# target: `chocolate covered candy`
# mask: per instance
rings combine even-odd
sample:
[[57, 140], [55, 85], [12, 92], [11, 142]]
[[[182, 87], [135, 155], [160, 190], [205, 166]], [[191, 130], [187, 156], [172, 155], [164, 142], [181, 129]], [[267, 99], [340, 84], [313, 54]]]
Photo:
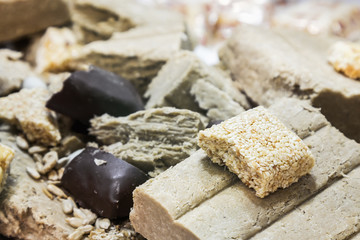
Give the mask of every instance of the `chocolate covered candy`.
[[61, 182], [63, 187], [73, 195], [75, 199], [82, 207], [89, 208], [100, 216], [113, 219], [123, 217], [127, 217], [133, 204], [132, 199], [132, 193], [135, 187], [145, 182], [148, 178], [143, 172], [130, 164], [122, 160], [117, 158], [111, 154], [92, 147], [87, 147], [66, 166]]
[[64, 83], [63, 89], [59, 92], [53, 95], [47, 103], [46, 107], [68, 116], [86, 125], [89, 125], [89, 120], [96, 115], [100, 115], [107, 113], [113, 116], [125, 116], [134, 112], [144, 109], [143, 103], [141, 98], [131, 83], [115, 74], [93, 66], [92, 65], [88, 71], [75, 71]]

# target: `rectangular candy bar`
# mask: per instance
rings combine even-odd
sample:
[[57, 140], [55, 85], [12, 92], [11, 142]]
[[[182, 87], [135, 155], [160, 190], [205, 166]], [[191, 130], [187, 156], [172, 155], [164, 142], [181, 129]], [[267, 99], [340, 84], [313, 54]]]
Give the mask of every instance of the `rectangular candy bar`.
[[316, 163], [309, 175], [304, 176], [296, 183], [285, 189], [277, 191], [263, 199], [256, 197], [254, 191], [247, 187], [227, 170], [212, 163], [202, 150], [191, 156], [171, 169], [161, 174], [154, 179], [143, 184], [134, 191], [134, 208], [130, 215], [130, 219], [136, 231], [140, 233], [149, 240], [156, 239], [242, 239], [249, 238], [316, 193], [327, 185], [359, 165], [360, 161], [360, 145], [346, 137], [328, 123], [320, 113], [305, 102], [294, 99], [283, 99], [268, 109], [273, 113], [288, 127], [301, 135], [305, 144], [309, 146], [316, 160]]
[[256, 190], [256, 195], [262, 198], [275, 191], [279, 188], [285, 188], [297, 181], [302, 176], [309, 173], [315, 162], [309, 149], [296, 134], [291, 131], [280, 121], [263, 107], [257, 107], [238, 115], [212, 127], [199, 132], [198, 139], [199, 146], [204, 150], [214, 163], [227, 166], [231, 172], [235, 173], [242, 181], [246, 185]]
[[359, 222], [360, 210], [359, 204], [360, 194], [360, 168], [357, 168], [352, 171], [344, 178], [335, 183], [320, 193], [314, 198], [301, 205], [284, 217], [252, 238], [252, 240], [260, 240], [265, 239], [269, 240], [282, 239], [344, 239], [360, 230]]
[[260, 105], [269, 106], [277, 99], [284, 97], [295, 97], [301, 99], [310, 99], [313, 106], [320, 107], [322, 112], [331, 123], [348, 137], [360, 142], [360, 111], [358, 105], [360, 98], [360, 82], [347, 77], [335, 71], [328, 61], [330, 47], [339, 39], [322, 36], [312, 36], [303, 32], [280, 29], [269, 29], [242, 25], [235, 33], [220, 52], [221, 59], [230, 69], [239, 87], [245, 89], [248, 96]]

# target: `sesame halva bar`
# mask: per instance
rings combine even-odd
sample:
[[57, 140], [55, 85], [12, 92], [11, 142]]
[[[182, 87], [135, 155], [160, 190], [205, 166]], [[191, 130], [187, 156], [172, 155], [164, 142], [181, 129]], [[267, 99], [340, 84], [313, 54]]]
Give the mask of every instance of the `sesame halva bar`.
[[54, 146], [59, 142], [61, 138], [56, 118], [53, 112], [45, 107], [46, 102], [50, 96], [49, 90], [38, 88], [33, 89], [23, 89], [19, 92], [11, 94], [5, 97], [0, 98], [0, 118], [18, 126], [24, 133], [29, 141], [36, 142], [46, 145]]
[[329, 239], [336, 240], [345, 239], [360, 230], [360, 178], [360, 168], [358, 167], [350, 172], [343, 178], [324, 190], [312, 199], [299, 206], [290, 213], [256, 235], [251, 239], [256, 240], [265, 239], [269, 240], [282, 239]]
[[301, 99], [310, 99], [313, 106], [320, 107], [322, 112], [331, 123], [348, 137], [360, 142], [360, 112], [358, 105], [360, 98], [360, 82], [349, 78], [340, 73], [336, 72], [328, 62], [329, 49], [339, 39], [326, 36], [313, 36], [300, 31], [292, 31], [288, 29], [267, 29], [260, 27], [242, 25], [237, 29], [224, 47], [220, 50], [219, 54], [222, 61], [231, 71], [234, 79], [241, 88], [246, 90], [246, 94], [257, 103], [266, 107], [276, 100], [282, 97], [293, 97]]
[[69, 13], [66, 1], [62, 0], [45, 0], [41, 1], [41, 6], [39, 6], [39, 1], [35, 0], [28, 0], [24, 1], [20, 0], [0, 0], [0, 14], [1, 18], [0, 27], [0, 42], [4, 42], [17, 39], [24, 36], [38, 32], [45, 29], [49, 26], [60, 25], [69, 21], [70, 19]]
[[227, 166], [229, 170], [237, 175], [245, 185], [255, 189], [257, 196], [262, 198], [275, 191], [279, 188], [285, 188], [298, 181], [300, 177], [308, 173], [314, 165], [315, 160], [311, 154], [310, 150], [301, 140], [298, 136], [289, 129], [267, 110], [264, 107], [260, 106], [242, 113], [221, 123], [199, 132], [198, 139], [198, 145], [204, 150], [214, 163]]
[[[174, 167], [142, 185], [134, 191], [134, 208], [130, 215], [130, 219], [136, 231], [149, 240], [158, 239], [180, 238], [184, 236], [188, 239], [247, 239], [277, 219], [309, 198], [328, 185], [360, 164], [360, 145], [346, 137], [328, 123], [324, 116], [306, 102], [295, 99], [282, 99], [268, 109], [288, 127], [294, 131], [299, 132], [304, 141], [309, 147], [316, 161], [314, 166], [309, 174], [304, 176], [296, 183], [285, 189], [279, 190], [262, 199], [257, 197], [254, 191], [245, 186], [237, 177], [224, 168], [212, 163], [203, 150], [199, 151]], [[206, 173], [217, 178], [205, 177]], [[218, 188], [214, 190], [215, 184]], [[201, 186], [197, 187], [202, 182]]]
[[101, 143], [106, 144], [105, 150], [124, 160], [125, 160], [145, 171], [153, 170], [156, 167], [169, 167], [183, 160], [197, 150], [196, 140], [197, 133], [206, 127], [206, 123], [199, 113], [184, 109], [178, 109], [170, 107], [164, 107], [162, 108], [157, 108], [140, 111], [125, 117], [113, 117], [106, 114], [92, 119], [91, 122], [90, 134], [96, 137]]
[[[189, 109], [194, 111], [205, 112], [210, 119], [219, 120], [227, 119], [240, 113], [249, 108], [249, 104], [243, 94], [239, 91], [235, 90], [231, 79], [218, 69], [208, 66], [199, 59], [194, 53], [184, 50], [177, 53], [162, 67], [158, 74], [151, 82], [144, 96], [149, 99], [145, 108], [150, 108], [166, 106], [170, 106]], [[216, 98], [213, 96], [219, 96]]]
[[71, 9], [71, 17], [74, 24], [74, 28], [81, 34], [81, 37], [84, 42], [90, 42], [95, 40], [108, 39], [115, 32], [124, 32], [136, 28], [141, 28], [145, 26], [153, 26], [171, 30], [180, 28], [181, 33], [185, 31], [185, 27], [182, 16], [177, 12], [141, 4], [135, 1], [129, 0], [113, 1], [115, 0], [104, 0], [100, 1], [94, 0], [74, 0]]
[[94, 65], [119, 75], [133, 83], [140, 93], [144, 93], [151, 79], [156, 76], [160, 69], [171, 56], [181, 49], [182, 34], [183, 36], [182, 28], [165, 29], [160, 26], [147, 26], [143, 27], [135, 28], [125, 32], [115, 32], [109, 40], [101, 40], [92, 42], [79, 49], [74, 58], [70, 60], [68, 64], [70, 68], [83, 70], [84, 65]]

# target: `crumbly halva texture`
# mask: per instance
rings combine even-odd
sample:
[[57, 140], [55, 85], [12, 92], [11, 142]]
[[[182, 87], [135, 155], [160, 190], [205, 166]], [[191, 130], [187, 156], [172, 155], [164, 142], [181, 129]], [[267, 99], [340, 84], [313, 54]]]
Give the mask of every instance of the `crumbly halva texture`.
[[44, 89], [22, 89], [20, 92], [14, 93], [0, 99], [0, 118], [18, 126], [24, 133], [29, 141], [33, 142], [34, 141], [46, 145], [55, 145], [59, 142], [61, 138], [54, 112], [51, 111], [45, 107], [46, 102], [50, 96], [50, 93]]
[[91, 122], [90, 134], [96, 136], [97, 140], [104, 144], [109, 145], [104, 148], [105, 150], [145, 171], [150, 171], [156, 168], [160, 168], [172, 166], [183, 160], [196, 151], [196, 137], [199, 131], [205, 128], [206, 123], [204, 123], [200, 114], [189, 110], [166, 107], [146, 110], [137, 112], [126, 117], [112, 117], [106, 114], [92, 119]]
[[69, 67], [82, 70], [85, 65], [91, 64], [115, 73], [132, 82], [142, 95], [144, 93], [151, 79], [156, 75], [164, 63], [172, 56], [181, 49], [181, 41], [183, 32], [175, 28], [170, 30], [155, 26], [148, 26], [150, 27], [137, 28], [121, 33], [114, 33], [111, 39], [104, 41], [97, 41], [87, 44], [79, 50], [78, 57], [69, 62]]
[[185, 29], [183, 18], [179, 13], [147, 5], [140, 4], [135, 1], [127, 0], [123, 0], [119, 1], [115, 0], [105, 0], [101, 1], [91, 0], [76, 0], [72, 8], [72, 20], [83, 41], [86, 42], [103, 39], [108, 39], [115, 32], [124, 32], [136, 27], [153, 26], [169, 29], [179, 29], [183, 33]]
[[360, 78], [360, 43], [344, 42], [340, 41], [331, 46], [330, 52], [328, 58], [329, 63], [333, 66], [336, 71], [344, 73], [347, 77], [355, 79]]
[[28, 63], [21, 61], [22, 53], [6, 49], [0, 49], [0, 96], [6, 95], [16, 90], [20, 89], [24, 79], [32, 75], [31, 69]]
[[320, 193], [314, 198], [306, 202], [272, 225], [253, 237], [252, 240], [260, 240], [265, 239], [269, 240], [282, 239], [329, 239], [336, 240], [347, 239], [355, 232], [360, 231], [360, 210], [359, 206], [360, 192], [360, 168], [358, 167], [349, 173], [348, 175]]
[[8, 170], [10, 166], [10, 164], [14, 157], [14, 153], [15, 154], [13, 150], [7, 146], [0, 143], [0, 194], [6, 182], [6, 179], [8, 174]]
[[26, 167], [35, 168], [35, 163], [33, 159], [18, 148], [16, 144], [13, 140], [13, 133], [5, 131], [0, 131], [0, 137], [3, 143], [15, 150], [15, 157], [12, 162], [10, 168], [11, 170], [3, 191], [0, 196], [0, 234], [10, 237], [21, 239], [64, 239], [74, 230], [65, 221], [66, 216], [63, 212], [60, 201], [56, 199], [51, 200], [43, 193], [43, 189], [46, 188], [46, 183], [39, 181], [34, 181], [26, 172]]
[[279, 188], [285, 188], [298, 181], [300, 177], [308, 173], [314, 165], [315, 161], [309, 149], [296, 134], [290, 130], [273, 115], [264, 108], [260, 106], [238, 115], [212, 127], [199, 132], [198, 139], [198, 144], [207, 154], [214, 163], [227, 166], [229, 170], [237, 175], [245, 185], [255, 189], [257, 196], [262, 198], [275, 191]]
[[360, 142], [360, 111], [359, 107], [360, 97], [360, 82], [356, 81], [336, 72], [327, 60], [330, 47], [340, 39], [323, 36], [312, 36], [306, 33], [282, 29], [267, 29], [259, 27], [241, 25], [219, 53], [220, 57], [225, 65], [231, 70], [233, 76], [239, 87], [246, 90], [246, 94], [257, 103], [266, 107], [276, 100], [282, 97], [294, 97], [302, 99], [310, 99], [313, 106], [320, 107], [322, 112], [331, 123], [348, 137]]
[[149, 99], [145, 108], [150, 108], [166, 106], [173, 106], [179, 108], [183, 108], [201, 112], [206, 112], [207, 118], [218, 120], [225, 120], [238, 114], [249, 108], [249, 104], [246, 99], [245, 95], [235, 89], [231, 79], [225, 73], [218, 69], [208, 66], [199, 59], [194, 53], [187, 51], [179, 51], [164, 65], [158, 74], [151, 82], [147, 91], [144, 96]]
[[25, 1], [19, 0], [0, 0], [0, 14], [1, 18], [0, 27], [1, 30], [0, 35], [0, 42], [14, 40], [23, 36], [35, 33], [45, 29], [49, 26], [51, 26], [63, 24], [70, 20], [69, 13], [65, 0], [46, 0], [42, 1], [40, 6], [38, 0], [29, 0]]
[[[136, 231], [149, 240], [156, 239], [245, 239], [249, 238], [312, 196], [316, 199], [316, 193], [330, 185], [360, 164], [360, 145], [346, 137], [328, 123], [324, 116], [306, 102], [295, 99], [281, 99], [268, 109], [293, 131], [299, 134], [305, 143], [310, 149], [316, 161], [310, 173], [286, 189], [279, 190], [263, 199], [256, 197], [252, 189], [247, 188], [234, 174], [216, 164], [212, 163], [203, 150], [198, 151], [182, 162], [139, 187], [134, 192], [134, 207], [130, 215], [130, 219]], [[348, 225], [347, 230], [348, 236], [357, 231], [352, 226]], [[315, 230], [318, 226], [313, 226]]]

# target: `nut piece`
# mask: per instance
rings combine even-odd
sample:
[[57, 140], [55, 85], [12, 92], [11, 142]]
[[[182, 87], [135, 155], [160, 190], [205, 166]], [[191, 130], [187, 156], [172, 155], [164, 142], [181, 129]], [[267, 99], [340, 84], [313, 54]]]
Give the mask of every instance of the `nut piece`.
[[337, 42], [331, 47], [330, 54], [328, 58], [329, 63], [333, 66], [335, 70], [339, 72], [343, 72], [347, 77], [355, 79], [360, 78], [360, 44], [351, 42]]
[[226, 165], [230, 171], [238, 175], [242, 182], [251, 188], [254, 188], [257, 196], [262, 198], [275, 191], [279, 188], [285, 188], [297, 181], [302, 176], [309, 173], [314, 164], [314, 160], [309, 149], [296, 134], [285, 127], [276, 117], [271, 114], [263, 107], [257, 107], [225, 121], [208, 129], [199, 132], [198, 141], [199, 146], [205, 151], [212, 161], [221, 165]]
[[26, 171], [30, 177], [31, 177], [36, 180], [40, 179], [41, 175], [39, 173], [35, 168], [31, 167], [26, 167]]

